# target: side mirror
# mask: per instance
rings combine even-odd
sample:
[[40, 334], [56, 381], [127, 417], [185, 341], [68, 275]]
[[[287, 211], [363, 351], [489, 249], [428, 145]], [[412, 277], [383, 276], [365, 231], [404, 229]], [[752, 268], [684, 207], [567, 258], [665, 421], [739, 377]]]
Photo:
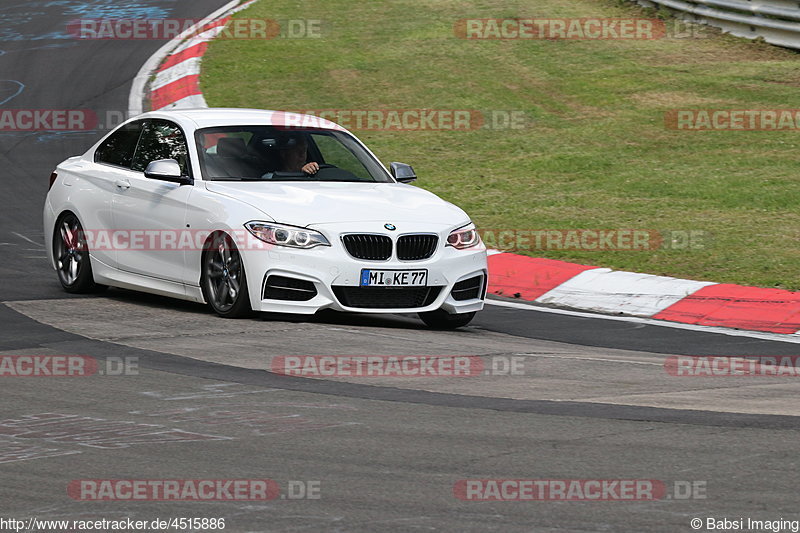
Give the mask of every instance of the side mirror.
[[150, 162], [147, 167], [144, 173], [146, 178], [159, 180], [177, 183], [181, 185], [189, 185], [193, 184], [193, 179], [187, 176], [183, 176], [181, 170], [180, 165], [175, 159], [165, 159]]
[[397, 162], [392, 162], [390, 165], [390, 173], [398, 182], [405, 183], [409, 183], [415, 181], [417, 177], [412, 167], [406, 164]]

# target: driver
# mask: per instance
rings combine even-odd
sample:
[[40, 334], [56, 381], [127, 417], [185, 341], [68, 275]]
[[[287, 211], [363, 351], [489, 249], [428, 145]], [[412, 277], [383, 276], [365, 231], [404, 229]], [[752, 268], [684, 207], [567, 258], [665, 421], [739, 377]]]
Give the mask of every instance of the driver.
[[314, 162], [306, 163], [308, 143], [304, 135], [293, 135], [287, 139], [284, 148], [280, 151], [282, 164], [282, 170], [288, 172], [303, 172], [310, 175], [316, 174], [320, 168], [318, 163]]

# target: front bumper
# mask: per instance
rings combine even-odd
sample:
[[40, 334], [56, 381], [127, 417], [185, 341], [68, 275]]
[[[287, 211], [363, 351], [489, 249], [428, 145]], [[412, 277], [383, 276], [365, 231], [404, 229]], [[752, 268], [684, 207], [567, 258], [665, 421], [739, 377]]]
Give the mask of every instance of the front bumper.
[[[416, 313], [442, 309], [450, 313], [467, 313], [483, 309], [488, 274], [486, 250], [482, 245], [468, 250], [459, 250], [443, 245], [452, 227], [438, 229], [439, 243], [433, 256], [428, 259], [416, 261], [401, 261], [394, 257], [384, 261], [361, 260], [350, 256], [339, 238], [341, 234], [357, 231], [351, 227], [330, 227], [323, 225], [313, 228], [324, 233], [331, 243], [330, 247], [316, 247], [308, 251], [276, 246], [261, 250], [248, 250], [242, 253], [247, 275], [252, 308], [257, 311], [298, 314], [312, 314], [323, 309], [362, 313]], [[435, 287], [425, 304], [417, 307], [360, 307], [348, 306], [336, 294], [336, 286], [341, 297], [342, 287], [359, 288], [362, 269], [403, 270], [428, 270], [428, 287]], [[317, 294], [305, 301], [287, 301], [264, 297], [266, 282], [273, 275], [312, 283]], [[481, 289], [476, 298], [456, 299], [452, 293], [455, 283], [481, 276]], [[366, 229], [360, 224], [360, 231], [384, 234], [394, 239], [398, 236], [372, 224]], [[413, 229], [406, 225], [404, 233], [431, 233], [430, 227]], [[405, 287], [379, 290], [404, 291]], [[376, 289], [364, 288], [355, 290], [368, 291]]]

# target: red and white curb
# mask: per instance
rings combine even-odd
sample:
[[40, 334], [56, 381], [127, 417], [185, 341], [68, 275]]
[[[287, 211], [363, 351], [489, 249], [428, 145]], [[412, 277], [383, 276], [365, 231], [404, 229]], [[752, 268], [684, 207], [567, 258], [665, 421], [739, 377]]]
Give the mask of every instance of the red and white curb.
[[[710, 328], [729, 328], [761, 332], [797, 335], [800, 331], [800, 293], [779, 290], [687, 280], [669, 277], [620, 271], [547, 259], [490, 251], [489, 291], [493, 294], [546, 305], [613, 315], [659, 320]], [[164, 109], [208, 107], [199, 88], [201, 61], [210, 41], [220, 33], [232, 14], [251, 5], [252, 1], [240, 5], [238, 0], [234, 0], [162, 47], [141, 69], [133, 85], [129, 102], [130, 117], [142, 113], [144, 97], [148, 96], [153, 110]], [[153, 77], [149, 93], [145, 95], [148, 80]]]
[[800, 330], [800, 293], [782, 290], [687, 280], [669, 277], [618, 271], [548, 259], [528, 257], [507, 253], [491, 252], [489, 260], [489, 291], [493, 294], [543, 304], [608, 314], [619, 314], [703, 326], [721, 327], [784, 334], [797, 334]]
[[[152, 110], [208, 107], [199, 86], [201, 60], [207, 49], [209, 42], [222, 32], [231, 15], [250, 6], [255, 0], [241, 4], [238, 0], [234, 0], [186, 30], [159, 49], [142, 67], [134, 80], [129, 97], [129, 116], [136, 116], [144, 112], [144, 99], [148, 99]], [[147, 91], [149, 81], [149, 94]]]

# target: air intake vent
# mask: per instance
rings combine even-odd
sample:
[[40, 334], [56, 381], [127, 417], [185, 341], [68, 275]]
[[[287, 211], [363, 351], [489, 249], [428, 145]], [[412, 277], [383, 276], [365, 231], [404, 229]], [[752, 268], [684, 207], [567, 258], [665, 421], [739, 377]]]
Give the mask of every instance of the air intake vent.
[[443, 287], [397, 288], [385, 288], [342, 286], [334, 286], [333, 291], [340, 303], [346, 307], [361, 308], [410, 309], [423, 307], [433, 304]]
[[281, 276], [273, 275], [267, 278], [264, 290], [264, 299], [288, 301], [309, 301], [317, 295], [317, 291], [313, 283], [308, 281]]
[[392, 254], [392, 242], [390, 238], [382, 235], [366, 234], [351, 234], [342, 236], [342, 240], [348, 253], [355, 258], [365, 260], [386, 260], [390, 258]]
[[399, 238], [397, 244], [397, 253], [398, 259], [407, 261], [422, 260], [430, 258], [435, 252], [438, 242], [438, 236], [431, 234], [413, 234], [411, 235], [404, 235]]
[[478, 276], [457, 282], [451, 292], [453, 299], [457, 301], [463, 301], [473, 299], [480, 298], [483, 287], [483, 276]]

